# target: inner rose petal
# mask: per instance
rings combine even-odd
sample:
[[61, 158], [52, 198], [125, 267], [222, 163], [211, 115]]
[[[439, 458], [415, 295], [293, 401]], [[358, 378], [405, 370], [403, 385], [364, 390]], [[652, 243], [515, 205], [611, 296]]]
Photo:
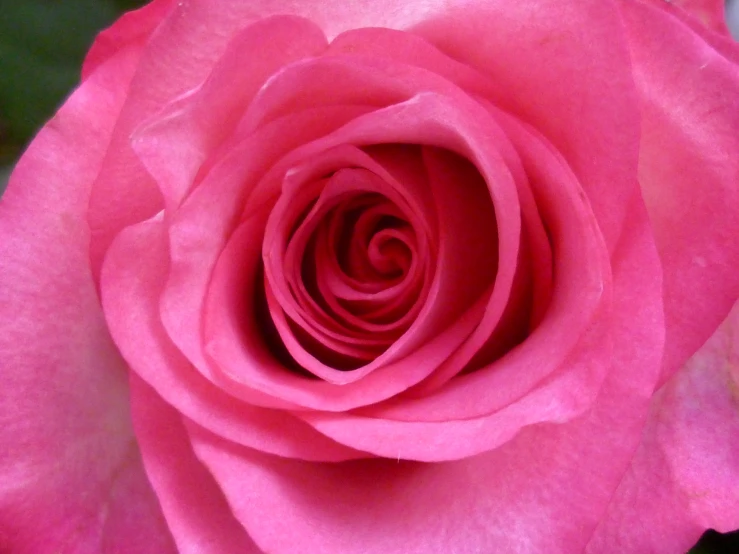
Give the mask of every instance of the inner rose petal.
[[[364, 168], [397, 187], [407, 205], [424, 216], [415, 231], [419, 253], [427, 236], [431, 263], [422, 268], [424, 292], [419, 314], [405, 333], [377, 358], [352, 371], [341, 371], [318, 360], [310, 349], [323, 346], [307, 343], [311, 339], [295, 321], [312, 315], [300, 306], [288, 286], [283, 262], [288, 238], [299, 227], [276, 215], [274, 204], [263, 240], [264, 292], [271, 309], [269, 320], [278, 332], [281, 343], [295, 363], [322, 379], [314, 382], [285, 368], [276, 356], [273, 364], [258, 363], [255, 336], [267, 323], [249, 315], [253, 310], [248, 295], [244, 302], [222, 287], [224, 278], [253, 283], [251, 276], [231, 274], [241, 256], [236, 242], [221, 261], [209, 288], [204, 341], [223, 385], [241, 397], [240, 388], [253, 388], [297, 402], [310, 409], [339, 410], [343, 407], [367, 405], [389, 397], [426, 378], [471, 333], [491, 298], [508, 298], [518, 262], [522, 226], [509, 153], [501, 154], [502, 133], [490, 131], [498, 124], [468, 96], [454, 93], [452, 98], [426, 92], [406, 102], [360, 116], [345, 127], [287, 154], [253, 190], [241, 217], [245, 221], [272, 199], [297, 194], [342, 169]], [[449, 161], [448, 170], [429, 182], [419, 144], [430, 144]], [[296, 222], [305, 219], [311, 201], [302, 203]], [[262, 240], [246, 231], [238, 235], [245, 241]], [[314, 320], [302, 322], [306, 329], [321, 323]]]
[[[294, 229], [290, 236], [283, 236], [284, 256], [274, 272], [266, 271], [268, 287], [276, 286], [266, 295], [272, 312], [292, 300], [297, 317], [290, 317], [291, 332], [303, 348], [309, 348], [315, 356], [325, 350], [324, 362], [341, 369], [354, 369], [376, 358], [406, 331], [422, 304], [421, 286], [401, 287], [404, 270], [398, 266], [393, 276], [379, 268], [389, 262], [379, 248], [389, 243], [404, 244], [406, 270], [428, 265], [428, 255], [414, 265], [411, 259], [430, 253], [429, 247], [416, 248], [417, 237], [427, 240], [420, 222], [422, 216], [414, 212], [396, 188], [366, 169], [343, 168], [327, 179], [317, 181], [307, 186], [291, 186], [274, 208], [271, 218]], [[354, 301], [335, 297], [329, 283], [348, 280], [370, 285], [379, 292], [391, 289], [396, 297], [385, 303], [373, 298], [374, 293], [358, 290]], [[328, 259], [336, 260], [327, 267], [339, 270], [332, 280], [326, 280], [322, 265]], [[420, 284], [419, 279], [411, 277], [410, 284]], [[386, 320], [378, 324], [375, 319], [385, 316]], [[305, 203], [312, 205], [306, 214]], [[282, 301], [277, 297], [282, 290]]]
[[[315, 256], [307, 256], [304, 261], [313, 261], [313, 275], [303, 275], [307, 280], [312, 277], [318, 292], [325, 303], [324, 307], [351, 329], [369, 331], [397, 337], [399, 329], [406, 328], [412, 318], [414, 301], [422, 295], [420, 289], [424, 281], [416, 245], [416, 234], [396, 208], [386, 200], [375, 199], [375, 206], [365, 198], [361, 205], [366, 207], [353, 226], [343, 217], [333, 217], [329, 223], [321, 225], [317, 234]], [[379, 228], [384, 218], [385, 225], [392, 220], [401, 228]]]
[[[599, 311], [607, 310], [612, 279], [606, 246], [588, 202], [576, 177], [563, 159], [542, 136], [512, 117], [498, 113], [497, 118], [520, 155], [527, 177], [519, 194], [531, 252], [538, 271], [536, 278], [545, 277], [534, 293], [534, 313], [542, 311], [541, 321], [531, 321], [535, 326], [522, 344], [472, 373], [459, 376], [458, 369], [484, 351], [492, 326], [484, 315], [475, 331], [436, 372], [414, 390], [414, 398], [396, 399], [366, 410], [363, 414], [371, 418], [407, 421], [433, 421], [466, 420], [490, 414], [524, 397], [542, 383], [566, 379], [570, 372], [577, 387], [563, 386], [559, 392], [565, 395], [574, 390], [591, 391], [612, 361], [606, 356], [592, 357], [587, 365], [579, 367], [564, 362], [585, 341], [584, 336], [595, 328]], [[546, 223], [545, 229], [550, 248], [550, 268], [540, 266], [548, 247], [536, 246], [537, 218]], [[545, 309], [536, 310], [537, 295], [549, 300]], [[446, 378], [437, 382], [438, 375]]]
[[[367, 108], [338, 106], [293, 113], [268, 125], [224, 151], [218, 160], [211, 160], [211, 166], [198, 185], [176, 211], [168, 215], [168, 229], [169, 275], [159, 303], [161, 320], [171, 340], [204, 378], [215, 383], [221, 376], [206, 355], [202, 335], [204, 324], [203, 317], [205, 300], [214, 267], [222, 251], [239, 222], [239, 218], [251, 189], [250, 183], [255, 185], [271, 166], [296, 147], [326, 134], [366, 112]], [[255, 399], [253, 394], [243, 394], [242, 399], [258, 405], [281, 406], [285, 403], [274, 397], [267, 402], [262, 399]], [[256, 212], [255, 217], [265, 220], [271, 204], [265, 202]]]

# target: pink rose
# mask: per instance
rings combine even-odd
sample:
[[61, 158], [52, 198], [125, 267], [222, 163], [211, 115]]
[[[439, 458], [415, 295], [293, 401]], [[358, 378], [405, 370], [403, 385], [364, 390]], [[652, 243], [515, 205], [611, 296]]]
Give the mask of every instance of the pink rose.
[[739, 527], [739, 335], [739, 309], [720, 327], [739, 294], [739, 49], [727, 34], [721, 1], [639, 0], [418, 1], [156, 0], [101, 34], [86, 60], [81, 84], [20, 160], [0, 207], [0, 372], [0, 550], [15, 553], [570, 553], [683, 553], [710, 527], [725, 532]]

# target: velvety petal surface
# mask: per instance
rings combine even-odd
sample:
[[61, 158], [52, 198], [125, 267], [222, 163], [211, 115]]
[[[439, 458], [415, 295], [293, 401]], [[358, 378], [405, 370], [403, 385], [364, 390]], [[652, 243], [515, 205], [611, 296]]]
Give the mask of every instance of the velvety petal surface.
[[294, 17], [274, 17], [258, 21], [242, 30], [233, 38], [204, 83], [166, 106], [154, 118], [136, 131], [133, 140], [133, 147], [141, 161], [156, 181], [168, 209], [176, 208], [195, 183], [195, 177], [203, 164], [234, 128], [254, 95], [270, 76], [289, 63], [321, 54], [326, 46], [326, 40], [319, 28], [307, 20]]
[[352, 459], [361, 454], [321, 435], [286, 411], [262, 408], [242, 401], [213, 385], [199, 373], [170, 340], [163, 327], [158, 311], [158, 300], [165, 282], [168, 265], [166, 239], [161, 220], [155, 219], [128, 228], [117, 237], [106, 259], [101, 276], [101, 288], [106, 317], [111, 333], [130, 367], [181, 413], [197, 423], [230, 440], [279, 455], [325, 461]]
[[122, 49], [134, 45], [142, 47], [156, 27], [162, 22], [168, 12], [175, 5], [175, 0], [154, 0], [139, 9], [123, 14], [111, 27], [99, 33], [85, 58], [82, 70], [82, 78], [85, 79], [91, 74], [102, 64]]
[[725, 533], [739, 528], [739, 413], [739, 305], [737, 305], [719, 329], [708, 341], [667, 383], [654, 398], [647, 427], [640, 446], [587, 550], [593, 554], [612, 551], [627, 554], [687, 551], [708, 527]]
[[[269, 167], [293, 148], [305, 142], [310, 142], [368, 111], [364, 106], [338, 106], [330, 108], [302, 110], [271, 122], [241, 141], [214, 167], [173, 216], [168, 230], [170, 266], [160, 305], [161, 319], [170, 338], [188, 359], [208, 379], [218, 381], [217, 370], [209, 360], [204, 350], [210, 341], [210, 335], [204, 321], [206, 298], [213, 295], [208, 291], [214, 267], [229, 243], [233, 242], [232, 236], [244, 209], [244, 202]], [[261, 250], [261, 244], [257, 243], [264, 230], [263, 225], [267, 212], [274, 201], [267, 198], [252, 216], [262, 221], [262, 228], [254, 228], [254, 220], [241, 223], [253, 230], [244, 239], [250, 243], [239, 255], [239, 262], [254, 247]], [[257, 334], [261, 334], [260, 323], [255, 314], [247, 311], [238, 315], [242, 319], [252, 318]], [[241, 271], [228, 275], [229, 279], [250, 278]], [[265, 405], [285, 407], [285, 401], [276, 401]], [[228, 327], [217, 331], [221, 338], [228, 332]], [[245, 399], [255, 402], [252, 394]], [[252, 272], [256, 270], [256, 266], [248, 266]], [[228, 305], [218, 307], [228, 311]], [[286, 397], [288, 406], [293, 400]], [[250, 340], [259, 344], [251, 335]], [[237, 302], [234, 298], [226, 302]]]
[[[205, 0], [189, 0], [187, 17], [206, 9], [221, 19], [248, 21], [275, 15], [290, 14], [304, 17], [318, 24], [330, 39], [342, 32], [353, 28], [372, 27], [384, 27], [400, 29], [408, 29], [427, 19], [443, 14], [449, 4], [442, 0], [423, 0], [415, 2], [404, 2], [400, 0], [362, 0], [351, 2], [346, 2], [339, 0], [330, 0], [319, 2], [306, 2], [299, 0], [259, 0], [247, 3], [236, 0], [224, 0], [214, 4]], [[469, 2], [469, 8], [474, 11], [479, 1]], [[197, 20], [193, 19], [190, 24], [197, 24]]]
[[624, 3], [623, 11], [634, 59], [634, 77], [640, 94], [643, 117], [639, 177], [663, 266], [667, 336], [664, 377], [669, 377], [715, 330], [739, 295], [739, 280], [735, 277], [739, 263], [739, 217], [739, 156], [739, 115], [736, 92], [739, 88], [739, 65], [728, 60], [677, 19], [664, 16], [659, 10], [643, 3]]
[[[421, 143], [455, 151], [477, 165], [488, 186], [498, 224], [499, 236], [498, 273], [496, 279], [494, 296], [507, 298], [515, 270], [518, 236], [520, 232], [520, 216], [516, 210], [504, 208], [516, 205], [516, 195], [513, 182], [504, 160], [492, 155], [500, 138], [493, 121], [477, 106], [462, 97], [453, 102], [444, 96], [431, 94], [422, 94], [404, 103], [358, 117], [345, 126], [323, 139], [315, 141], [293, 152], [280, 163], [277, 174], [310, 157], [342, 144]], [[419, 322], [417, 336], [407, 338], [421, 348], [396, 364], [399, 369], [408, 364], [408, 371], [395, 372], [395, 365], [386, 365], [372, 373], [385, 372], [387, 381], [403, 389], [409, 385], [408, 380], [421, 371], [429, 372], [432, 364], [438, 364], [469, 331], [476, 319], [459, 314], [448, 322], [438, 316], [444, 312], [447, 295], [440, 292], [449, 287], [455, 272], [459, 272], [458, 263], [453, 260], [454, 252], [450, 250], [445, 254], [450, 260], [444, 267], [444, 277], [437, 289], [436, 305], [429, 305], [427, 321]], [[338, 69], [342, 75], [347, 68], [353, 71], [363, 70], [362, 66], [332, 60], [326, 63], [311, 64], [318, 68]], [[267, 179], [259, 195], [269, 197], [270, 191], [279, 191], [279, 178], [272, 183]], [[487, 127], [479, 125], [482, 120], [491, 122]], [[249, 200], [257, 206], [262, 206], [259, 200]], [[496, 309], [502, 312], [502, 306], [497, 304]], [[480, 311], [477, 305], [469, 309]], [[424, 71], [415, 74], [425, 77]], [[371, 67], [368, 75], [374, 75]]]
[[135, 373], [131, 376], [132, 416], [146, 471], [159, 498], [169, 529], [173, 536], [180, 554], [221, 554], [226, 553], [257, 554], [261, 552], [235, 518], [216, 482], [194, 455], [182, 417], [176, 410], [162, 400], [155, 391], [140, 379]]
[[610, 251], [614, 248], [627, 215], [627, 206], [637, 184], [634, 179], [639, 149], [639, 112], [628, 47], [617, 3], [609, 1], [590, 0], [574, 3], [555, 0], [540, 0], [512, 3], [505, 0], [471, 2], [449, 7], [442, 17], [430, 18], [414, 30], [446, 54], [488, 76], [495, 84], [496, 93], [485, 98], [533, 126], [560, 151], [583, 185]]
[[[250, 183], [276, 153], [299, 140], [310, 142], [310, 135], [326, 131], [341, 111], [340, 106], [366, 101], [368, 94], [372, 102], [400, 99], [412, 95], [414, 86], [445, 88], [460, 97], [461, 90], [425, 71], [401, 68], [400, 72], [411, 71], [407, 79], [401, 79], [386, 70], [385, 65], [375, 64], [366, 69], [358, 62], [343, 60], [299, 62], [269, 81], [249, 110], [264, 117], [270, 113], [263, 104], [268, 101], [272, 112], [286, 105], [298, 114], [310, 115], [311, 104], [338, 104], [330, 117], [318, 108], [313, 108], [320, 119], [301, 119], [302, 124], [288, 116], [271, 115], [268, 123], [246, 115], [252, 129], [239, 147], [203, 181], [175, 216], [171, 230], [173, 266], [163, 304], [163, 321], [172, 339], [200, 370], [207, 364], [200, 349], [200, 304], [203, 297], [201, 292], [208, 284], [212, 265], [230, 231], [231, 221], [246, 195], [248, 199], [247, 210], [264, 210], [279, 189], [279, 185], [252, 193]], [[304, 158], [348, 141], [362, 143], [418, 141], [452, 147], [467, 155], [464, 140], [445, 130], [436, 130], [434, 121], [447, 116], [442, 113], [448, 109], [449, 102], [442, 100], [445, 107], [433, 109], [434, 101], [423, 99], [420, 106], [409, 105], [411, 111], [428, 120], [433, 136], [401, 128], [391, 112], [376, 116], [368, 112], [360, 118], [361, 106], [357, 106], [352, 114], [356, 118], [346, 130], [334, 133], [331, 138], [298, 152], [282, 164], [284, 170]], [[511, 191], [504, 192], [509, 177], [497, 170], [490, 173], [490, 182], [496, 182], [494, 194], [500, 196], [501, 207], [511, 201]], [[515, 212], [503, 210], [501, 217], [507, 244], [515, 240], [516, 229]], [[358, 81], [354, 87], [325, 87], [332, 79], [348, 77]], [[499, 294], [505, 297], [505, 281], [511, 278], [503, 274], [498, 277], [501, 283]], [[314, 87], [321, 92], [308, 94], [306, 86]], [[406, 118], [412, 118], [405, 108], [399, 108]], [[312, 388], [312, 383], [300, 384], [300, 389]], [[491, 137], [483, 139], [494, 143], [499, 137]], [[279, 129], [291, 131], [281, 137]], [[304, 92], [294, 99], [297, 89]], [[513, 248], [506, 245], [508, 256]], [[264, 154], [257, 157], [255, 148]]]
[[232, 40], [239, 32], [254, 22], [254, 18], [238, 17], [220, 9], [221, 3], [182, 1], [176, 3], [146, 42], [143, 55], [126, 96], [126, 101], [112, 134], [107, 154], [91, 195], [88, 216], [92, 231], [91, 248], [93, 275], [97, 278], [105, 252], [120, 229], [153, 216], [163, 208], [164, 200], [157, 184], [133, 151], [130, 138], [142, 124], [151, 121], [166, 105], [188, 93], [203, 83]]
[[[610, 326], [608, 312], [610, 303], [611, 279], [606, 250], [588, 203], [584, 201], [579, 183], [561, 158], [548, 148], [542, 138], [511, 118], [501, 118], [507, 135], [515, 146], [526, 174], [526, 183], [521, 188], [520, 197], [530, 187], [529, 194], [535, 198], [538, 212], [547, 225], [552, 257], [556, 260], [556, 273], [553, 277], [551, 297], [542, 320], [520, 345], [495, 361], [485, 361], [471, 373], [457, 376], [432, 392], [422, 390], [362, 411], [363, 415], [379, 420], [426, 421], [468, 420], [493, 413], [524, 397], [529, 392], [547, 382], [549, 390], [541, 399], [558, 397], [555, 391], [559, 390], [571, 410], [574, 406], [573, 401], [578, 394], [584, 394], [580, 406], [588, 404], [586, 391], [596, 390], [603, 375], [610, 370], [609, 346], [604, 342], [582, 336], [587, 328], [597, 336]], [[491, 332], [491, 327], [485, 316], [479, 322], [475, 331], [451, 357], [451, 363], [461, 356], [463, 363], [474, 356]], [[525, 230], [534, 225], [524, 217]], [[575, 363], [580, 355], [584, 363]]]
[[144, 471], [130, 421], [127, 370], [108, 334], [88, 266], [89, 231], [85, 217], [90, 188], [101, 163], [104, 150], [138, 57], [136, 50], [125, 48], [89, 76], [49, 124], [39, 134], [17, 166], [0, 204], [0, 271], [2, 314], [0, 318], [0, 445], [0, 550], [13, 553], [70, 552], [85, 554], [129, 552], [166, 553], [176, 550]]
[[[628, 338], [614, 355], [613, 365], [593, 410], [563, 425], [549, 424], [529, 427], [500, 449], [455, 462], [426, 464], [397, 460], [363, 460], [334, 464], [311, 464], [279, 459], [239, 447], [206, 432], [191, 433], [195, 451], [221, 485], [233, 511], [263, 550], [279, 554], [300, 550], [354, 553], [469, 553], [498, 551], [528, 553], [581, 551], [595, 528], [637, 445], [653, 387], [660, 370], [661, 314], [659, 281], [641, 278], [645, 271], [659, 268], [656, 252], [644, 223], [647, 218], [636, 202], [631, 214], [639, 214], [640, 224], [628, 224], [614, 264], [616, 309], [615, 334]], [[634, 316], [653, 325], [632, 326]], [[270, 516], [276, 513], [283, 514], [279, 521]]]

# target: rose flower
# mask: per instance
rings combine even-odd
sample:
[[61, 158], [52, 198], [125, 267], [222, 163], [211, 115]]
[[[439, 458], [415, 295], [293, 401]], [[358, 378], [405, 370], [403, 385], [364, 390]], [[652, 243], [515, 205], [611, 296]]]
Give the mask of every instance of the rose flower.
[[725, 532], [739, 527], [738, 313], [727, 318], [739, 293], [739, 49], [724, 26], [722, 1], [623, 0], [419, 1], [157, 0], [103, 31], [86, 57], [80, 86], [38, 135], [18, 164], [0, 206], [0, 444], [0, 551], [15, 553], [582, 553], [683, 553], [710, 527]]

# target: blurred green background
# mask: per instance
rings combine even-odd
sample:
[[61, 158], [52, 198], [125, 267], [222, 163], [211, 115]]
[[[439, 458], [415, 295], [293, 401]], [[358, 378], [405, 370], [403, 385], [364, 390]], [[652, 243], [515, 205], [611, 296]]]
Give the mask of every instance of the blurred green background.
[[51, 116], [59, 103], [78, 81], [81, 62], [96, 33], [114, 21], [121, 12], [141, 6], [145, 3], [141, 0], [0, 0], [0, 167], [11, 165], [34, 132]]
[[[139, 7], [146, 2], [139, 0], [0, 0], [0, 195], [11, 167], [38, 128], [53, 114], [56, 108], [78, 81], [82, 61], [97, 32], [111, 24], [122, 12]], [[689, 554], [739, 554], [739, 532], [724, 536], [709, 530]], [[726, 11], [735, 36], [739, 39], [739, 0], [730, 0]]]

